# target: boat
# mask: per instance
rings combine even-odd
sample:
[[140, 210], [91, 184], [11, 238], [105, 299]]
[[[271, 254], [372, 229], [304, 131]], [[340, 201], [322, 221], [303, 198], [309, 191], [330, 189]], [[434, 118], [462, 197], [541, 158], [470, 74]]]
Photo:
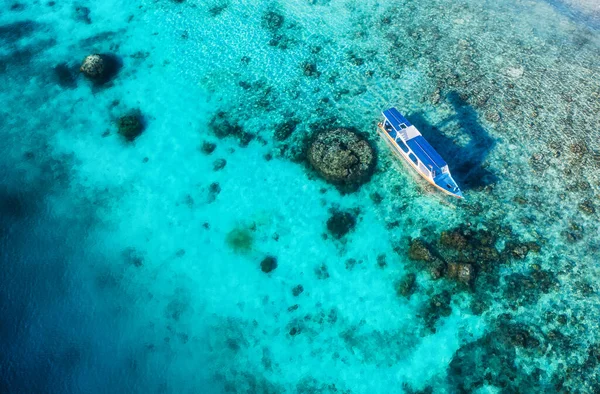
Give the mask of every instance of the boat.
[[464, 198], [463, 194], [458, 185], [453, 178], [447, 164], [444, 160], [435, 150], [421, 134], [418, 129], [407, 120], [396, 108], [392, 107], [382, 112], [384, 120], [378, 124], [378, 132], [391, 148], [395, 154], [403, 159], [413, 168], [426, 180], [435, 187], [447, 194], [460, 199]]

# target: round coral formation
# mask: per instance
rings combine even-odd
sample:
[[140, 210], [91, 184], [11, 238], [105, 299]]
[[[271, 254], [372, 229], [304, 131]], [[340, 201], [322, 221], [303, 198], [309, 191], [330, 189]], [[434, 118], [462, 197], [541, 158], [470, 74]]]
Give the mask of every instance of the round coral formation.
[[370, 179], [376, 163], [376, 153], [367, 140], [363, 138], [357, 133], [348, 129], [340, 128], [330, 131], [320, 132], [313, 138], [309, 145], [307, 154], [309, 162], [324, 179], [337, 186], [342, 192], [353, 192]]
[[118, 73], [121, 67], [121, 62], [119, 58], [112, 54], [91, 54], [84, 59], [80, 67], [80, 71], [90, 80], [96, 85], [99, 86], [103, 85], [111, 81]]
[[103, 78], [105, 71], [105, 67], [104, 60], [101, 55], [97, 54], [93, 54], [86, 57], [83, 62], [79, 70], [87, 77], [94, 80]]

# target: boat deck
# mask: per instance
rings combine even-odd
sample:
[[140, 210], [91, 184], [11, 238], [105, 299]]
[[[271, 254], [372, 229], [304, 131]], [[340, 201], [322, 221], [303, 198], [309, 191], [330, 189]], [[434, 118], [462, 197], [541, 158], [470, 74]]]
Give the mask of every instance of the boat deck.
[[447, 164], [442, 158], [434, 149], [424, 138], [423, 136], [418, 136], [413, 138], [406, 141], [406, 143], [417, 157], [424, 165], [432, 170], [436, 174], [442, 173], [442, 170]]

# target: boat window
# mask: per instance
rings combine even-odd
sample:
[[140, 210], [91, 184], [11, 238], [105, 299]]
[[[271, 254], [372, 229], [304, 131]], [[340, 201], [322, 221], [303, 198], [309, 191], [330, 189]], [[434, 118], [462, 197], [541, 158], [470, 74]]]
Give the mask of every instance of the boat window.
[[424, 166], [422, 162], [421, 161], [418, 165], [419, 169], [425, 174], [429, 175], [430, 177], [430, 170]]
[[412, 161], [416, 164], [418, 163], [416, 156], [414, 154], [410, 153], [409, 156]]
[[408, 153], [409, 149], [406, 145], [403, 140], [399, 139], [396, 140], [397, 143], [400, 147], [405, 153]]

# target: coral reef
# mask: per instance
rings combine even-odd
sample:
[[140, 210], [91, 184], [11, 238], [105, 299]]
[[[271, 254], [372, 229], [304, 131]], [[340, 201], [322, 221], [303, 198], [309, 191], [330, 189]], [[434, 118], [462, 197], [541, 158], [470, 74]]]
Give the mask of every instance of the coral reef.
[[367, 140], [354, 131], [340, 128], [335, 130], [320, 132], [313, 137], [309, 144], [307, 156], [312, 167], [326, 180], [335, 185], [343, 192], [350, 192], [355, 191], [363, 184], [369, 180], [374, 170], [376, 162], [376, 153]]

